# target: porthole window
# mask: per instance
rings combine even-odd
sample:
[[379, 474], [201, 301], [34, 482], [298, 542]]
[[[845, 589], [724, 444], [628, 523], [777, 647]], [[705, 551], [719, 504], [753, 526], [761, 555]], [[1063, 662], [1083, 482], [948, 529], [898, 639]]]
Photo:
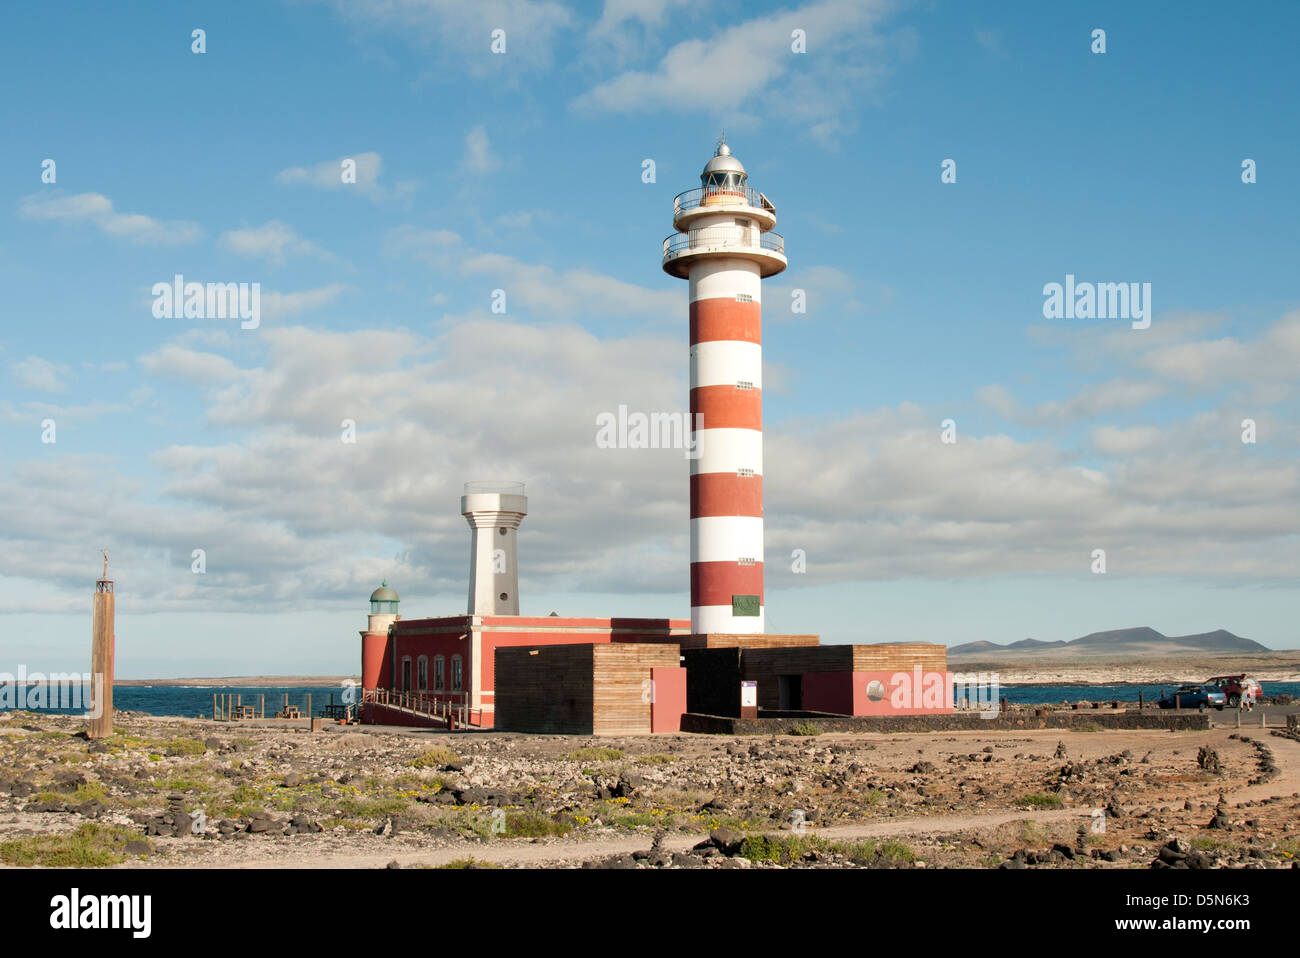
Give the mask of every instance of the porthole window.
[[499, 596], [500, 601], [506, 601], [508, 598], [508, 593], [502, 592]]

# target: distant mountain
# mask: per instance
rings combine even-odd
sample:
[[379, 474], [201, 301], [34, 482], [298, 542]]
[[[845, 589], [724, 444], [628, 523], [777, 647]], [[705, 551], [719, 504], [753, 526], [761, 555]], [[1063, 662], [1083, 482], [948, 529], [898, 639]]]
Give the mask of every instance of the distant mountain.
[[1092, 633], [1072, 640], [1044, 641], [1028, 638], [1007, 644], [979, 641], [949, 647], [949, 656], [1019, 654], [1039, 655], [1049, 652], [1066, 652], [1082, 655], [1100, 655], [1199, 652], [1223, 652], [1254, 653], [1272, 651], [1265, 646], [1222, 629], [1185, 636], [1167, 636], [1149, 627], [1137, 627]]

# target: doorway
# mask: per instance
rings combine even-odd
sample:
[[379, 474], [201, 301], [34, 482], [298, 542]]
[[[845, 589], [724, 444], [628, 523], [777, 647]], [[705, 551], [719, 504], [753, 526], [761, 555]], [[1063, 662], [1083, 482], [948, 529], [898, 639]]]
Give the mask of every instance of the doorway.
[[800, 675], [780, 675], [778, 679], [778, 708], [782, 711], [797, 711], [802, 709], [802, 684]]

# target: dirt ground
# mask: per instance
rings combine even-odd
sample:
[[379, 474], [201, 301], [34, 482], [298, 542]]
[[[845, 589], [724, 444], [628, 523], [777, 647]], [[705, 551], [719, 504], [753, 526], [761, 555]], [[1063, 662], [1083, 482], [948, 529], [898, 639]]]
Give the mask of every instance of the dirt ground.
[[91, 743], [81, 736], [82, 719], [14, 712], [0, 718], [0, 862], [13, 866], [67, 865], [108, 867], [295, 868], [540, 866], [629, 868], [921, 867], [1293, 867], [1300, 843], [1300, 742], [1259, 727], [1200, 731], [1080, 731], [869, 733], [740, 737], [677, 735], [613, 738], [331, 727], [324, 731], [139, 716], [118, 717], [113, 738]]

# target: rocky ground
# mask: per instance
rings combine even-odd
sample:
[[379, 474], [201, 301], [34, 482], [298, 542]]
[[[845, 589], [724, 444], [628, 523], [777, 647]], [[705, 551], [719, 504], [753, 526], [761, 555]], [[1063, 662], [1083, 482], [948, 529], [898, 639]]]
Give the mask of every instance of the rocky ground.
[[1294, 867], [1300, 838], [1300, 740], [1267, 730], [984, 732], [737, 737], [685, 735], [608, 738], [332, 727], [312, 735], [307, 729], [121, 715], [112, 739], [86, 741], [83, 720], [30, 713], [0, 715], [0, 862], [10, 866], [55, 865], [126, 867], [438, 867], [519, 866], [652, 868], [899, 867], [1115, 868]]

